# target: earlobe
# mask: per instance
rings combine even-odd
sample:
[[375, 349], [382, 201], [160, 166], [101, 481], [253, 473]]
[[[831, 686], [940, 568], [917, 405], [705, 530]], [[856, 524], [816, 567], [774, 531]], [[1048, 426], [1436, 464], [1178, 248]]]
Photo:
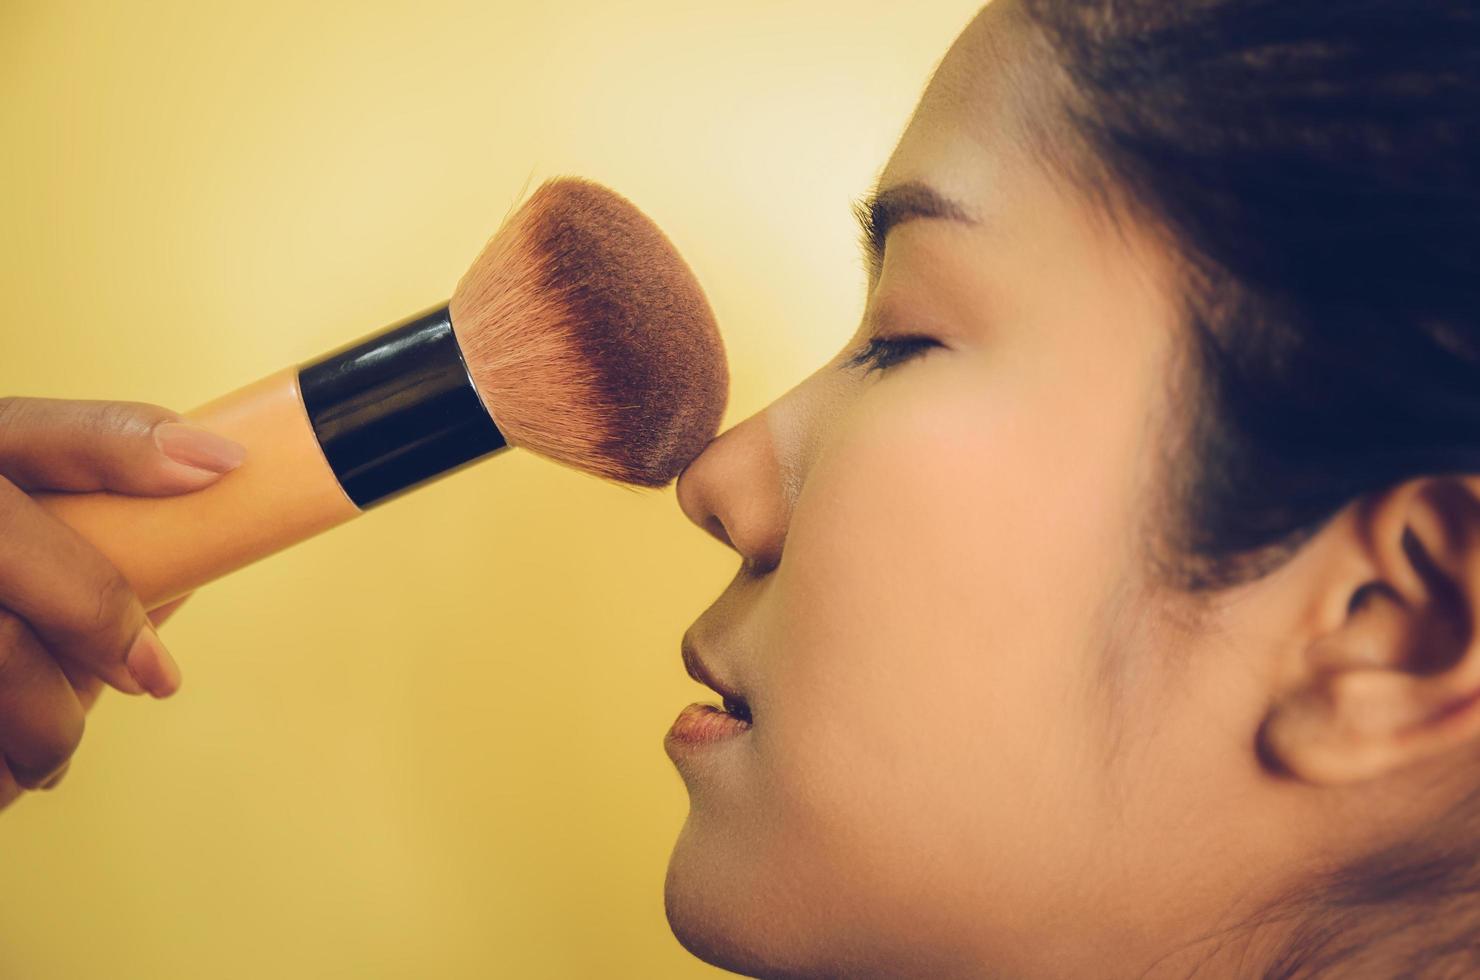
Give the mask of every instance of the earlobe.
[[1289, 775], [1312, 784], [1335, 785], [1370, 780], [1480, 741], [1480, 691], [1456, 691], [1442, 679], [1411, 677], [1400, 670], [1356, 668], [1315, 677], [1311, 683], [1274, 703], [1261, 730], [1261, 754]]
[[1480, 509], [1476, 483], [1468, 479], [1437, 478], [1414, 481], [1354, 505], [1320, 532], [1327, 568], [1314, 567], [1300, 582], [1325, 609], [1343, 608], [1332, 600], [1345, 595], [1344, 614], [1332, 616], [1296, 653], [1298, 660], [1274, 695], [1260, 730], [1260, 753], [1266, 764], [1294, 778], [1318, 785], [1338, 785], [1378, 778], [1401, 769], [1480, 745], [1480, 638], [1474, 626], [1480, 610]]

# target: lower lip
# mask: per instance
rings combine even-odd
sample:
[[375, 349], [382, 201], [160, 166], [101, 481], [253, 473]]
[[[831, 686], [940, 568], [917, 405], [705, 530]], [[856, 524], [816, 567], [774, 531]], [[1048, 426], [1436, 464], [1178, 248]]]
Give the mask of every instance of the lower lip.
[[700, 746], [724, 741], [738, 736], [750, 730], [751, 724], [734, 716], [711, 704], [696, 703], [688, 706], [680, 714], [668, 732], [665, 741], [669, 746]]

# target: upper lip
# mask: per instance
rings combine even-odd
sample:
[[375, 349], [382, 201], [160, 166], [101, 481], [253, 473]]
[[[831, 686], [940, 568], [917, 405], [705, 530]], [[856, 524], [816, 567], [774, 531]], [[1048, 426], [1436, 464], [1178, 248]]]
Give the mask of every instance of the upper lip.
[[716, 678], [701, 656], [692, 631], [685, 633], [681, 643], [681, 654], [686, 671], [694, 680], [716, 692], [725, 701], [746, 704], [746, 699], [731, 685]]

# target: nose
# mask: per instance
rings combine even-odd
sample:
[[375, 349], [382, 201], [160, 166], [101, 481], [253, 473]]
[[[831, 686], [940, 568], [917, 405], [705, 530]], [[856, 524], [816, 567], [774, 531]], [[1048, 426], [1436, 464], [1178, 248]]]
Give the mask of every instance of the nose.
[[791, 507], [783, 479], [783, 468], [765, 412], [760, 412], [720, 434], [682, 471], [676, 486], [679, 505], [688, 519], [734, 550], [757, 574], [772, 570], [780, 561]]

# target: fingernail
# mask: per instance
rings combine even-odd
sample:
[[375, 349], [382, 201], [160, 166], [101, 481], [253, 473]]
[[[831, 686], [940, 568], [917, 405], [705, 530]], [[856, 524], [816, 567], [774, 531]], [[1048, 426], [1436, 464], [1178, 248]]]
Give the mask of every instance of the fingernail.
[[147, 692], [129, 670], [120, 674], [116, 674], [111, 678], [107, 678], [114, 688], [124, 693], [135, 696], [142, 695]]
[[153, 627], [146, 624], [141, 629], [126, 657], [126, 666], [129, 672], [141, 686], [156, 698], [168, 697], [179, 688], [181, 680], [181, 672], [176, 662], [163, 645]]
[[68, 771], [70, 764], [70, 760], [68, 760], [39, 787], [43, 790], [50, 790], [57, 786], [62, 780]]
[[184, 465], [219, 473], [225, 473], [241, 465], [246, 455], [245, 446], [195, 425], [183, 422], [162, 422], [155, 426], [153, 432], [155, 442], [161, 451], [171, 459]]
[[61, 765], [50, 771], [44, 772], [31, 769], [20, 764], [5, 756], [5, 764], [17, 784], [23, 788], [48, 789], [57, 782], [65, 772], [70, 763], [70, 759], [64, 761]]

